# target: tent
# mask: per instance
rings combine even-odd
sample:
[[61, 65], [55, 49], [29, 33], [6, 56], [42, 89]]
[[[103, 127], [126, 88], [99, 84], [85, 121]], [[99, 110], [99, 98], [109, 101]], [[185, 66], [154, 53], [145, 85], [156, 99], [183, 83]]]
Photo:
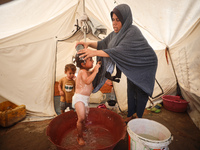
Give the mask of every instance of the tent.
[[[182, 97], [189, 102], [188, 114], [199, 129], [200, 127], [200, 58], [200, 0], [183, 0], [179, 1], [169, 0], [164, 1], [156, 0], [84, 0], [62, 0], [58, 1], [52, 0], [16, 0], [0, 5], [0, 97], [0, 101], [8, 100], [18, 105], [25, 104], [29, 114], [46, 117], [52, 117], [56, 115], [54, 108], [54, 82], [59, 80], [64, 74], [63, 70], [65, 63], [72, 63], [72, 57], [75, 53], [75, 44], [77, 40], [83, 39], [83, 33], [78, 30], [77, 21], [83, 14], [83, 9], [94, 25], [96, 22], [101, 24], [100, 26], [107, 29], [106, 33], [105, 30], [98, 30], [101, 32], [96, 36], [92, 31], [86, 35], [87, 40], [99, 40], [107, 35], [101, 35], [101, 33], [108, 34], [112, 31], [112, 25], [110, 17], [110, 12], [116, 5], [124, 3], [128, 4], [132, 8], [133, 24], [139, 27], [146, 38], [155, 51], [158, 57], [158, 69], [156, 74], [156, 78], [164, 91], [164, 95], [177, 95], [177, 89], [180, 89]], [[124, 112], [127, 108], [126, 95], [126, 77], [123, 75], [120, 83], [114, 83], [116, 94], [120, 109]], [[160, 94], [162, 89], [156, 83], [153, 96]], [[155, 103], [162, 101], [161, 96], [151, 100]], [[98, 25], [94, 27], [98, 28]]]

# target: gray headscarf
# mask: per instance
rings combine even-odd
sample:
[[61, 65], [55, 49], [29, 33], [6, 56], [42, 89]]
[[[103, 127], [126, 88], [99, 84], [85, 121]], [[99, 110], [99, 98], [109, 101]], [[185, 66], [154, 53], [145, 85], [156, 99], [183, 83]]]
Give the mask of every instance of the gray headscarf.
[[121, 14], [123, 18], [123, 22], [124, 22], [122, 27], [120, 31], [117, 34], [116, 32], [112, 40], [110, 41], [108, 46], [109, 46], [108, 48], [114, 47], [118, 45], [121, 40], [123, 39], [126, 34], [127, 29], [132, 25], [132, 13], [129, 6], [127, 4], [123, 4], [116, 6], [114, 9], [120, 10], [119, 11]]

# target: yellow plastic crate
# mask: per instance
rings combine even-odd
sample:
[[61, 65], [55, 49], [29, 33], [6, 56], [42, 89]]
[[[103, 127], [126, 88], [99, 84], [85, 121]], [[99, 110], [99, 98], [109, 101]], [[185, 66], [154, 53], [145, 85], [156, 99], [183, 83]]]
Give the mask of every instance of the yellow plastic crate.
[[16, 105], [13, 103], [9, 101], [5, 101], [1, 103], [0, 104], [0, 125], [4, 127], [7, 127], [12, 125], [20, 121], [26, 117], [26, 109], [25, 105], [19, 105], [21, 106]]

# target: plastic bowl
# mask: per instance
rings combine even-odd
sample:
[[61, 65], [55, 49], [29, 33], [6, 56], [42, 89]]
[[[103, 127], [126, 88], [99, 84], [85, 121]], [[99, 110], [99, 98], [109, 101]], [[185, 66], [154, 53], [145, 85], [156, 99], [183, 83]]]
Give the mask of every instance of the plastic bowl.
[[164, 108], [171, 111], [176, 112], [184, 112], [188, 109], [187, 108], [189, 102], [187, 102], [187, 101], [180, 98], [180, 96], [176, 96], [166, 95], [162, 97], [163, 101]]

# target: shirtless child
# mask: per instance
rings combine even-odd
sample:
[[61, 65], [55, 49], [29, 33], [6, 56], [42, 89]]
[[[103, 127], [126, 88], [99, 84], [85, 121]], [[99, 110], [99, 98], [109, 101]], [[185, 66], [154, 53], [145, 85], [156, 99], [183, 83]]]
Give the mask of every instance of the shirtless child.
[[100, 66], [100, 62], [97, 63], [97, 64], [92, 71], [88, 71], [92, 68], [93, 68], [93, 62], [92, 57], [90, 57], [85, 60], [84, 61], [81, 57], [80, 59], [78, 54], [75, 58], [76, 64], [76, 66], [80, 68], [76, 80], [76, 86], [75, 93], [72, 99], [72, 107], [75, 108], [78, 118], [77, 123], [77, 127], [78, 135], [77, 140], [79, 145], [85, 145], [85, 142], [83, 138], [83, 130], [85, 126], [85, 123], [86, 117], [89, 112], [88, 113], [89, 109], [88, 106], [90, 94], [92, 93], [93, 87], [92, 82], [94, 79], [99, 70]]

